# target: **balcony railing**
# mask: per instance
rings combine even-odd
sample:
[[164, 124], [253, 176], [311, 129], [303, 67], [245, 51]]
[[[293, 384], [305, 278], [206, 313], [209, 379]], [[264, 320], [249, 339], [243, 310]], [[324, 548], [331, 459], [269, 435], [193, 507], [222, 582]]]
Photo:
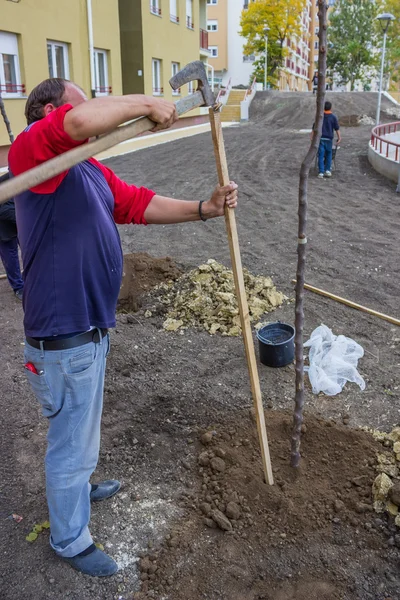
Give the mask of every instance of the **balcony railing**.
[[163, 88], [162, 87], [160, 88], [153, 88], [153, 94], [160, 95], [161, 95], [165, 92], [163, 92]]
[[192, 17], [188, 16], [186, 18], [186, 22], [187, 28], [192, 29], [194, 29], [194, 24], [192, 20]]
[[96, 93], [103, 94], [112, 94], [112, 87], [110, 86], [97, 86], [95, 89]]
[[161, 9], [157, 4], [152, 1], [150, 3], [150, 12], [155, 15], [161, 16]]
[[0, 89], [1, 93], [10, 94], [19, 94], [24, 95], [26, 91], [25, 85], [23, 84], [18, 84], [6, 83], [0, 85]]
[[170, 14], [170, 20], [175, 23], [179, 23], [179, 17], [175, 15]]
[[208, 50], [208, 33], [206, 30], [202, 29], [200, 29], [200, 48]]

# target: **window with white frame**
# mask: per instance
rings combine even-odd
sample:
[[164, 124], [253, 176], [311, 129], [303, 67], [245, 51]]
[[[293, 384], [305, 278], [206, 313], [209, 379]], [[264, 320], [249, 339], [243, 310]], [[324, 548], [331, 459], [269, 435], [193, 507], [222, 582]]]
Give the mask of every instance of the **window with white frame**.
[[179, 23], [178, 9], [177, 4], [177, 0], [170, 0], [170, 19], [172, 22]]
[[212, 58], [218, 57], [218, 46], [209, 46], [208, 49]]
[[150, 12], [153, 14], [161, 16], [161, 13], [160, 0], [150, 0]]
[[[180, 68], [180, 63], [176, 62], [172, 62], [171, 65], [171, 70], [172, 76], [174, 76], [179, 72]], [[172, 95], [180, 95], [181, 92], [180, 88], [176, 90], [174, 90], [172, 91]]]
[[51, 41], [47, 40], [47, 46], [49, 73], [50, 79], [55, 77], [69, 79], [68, 45], [61, 42]]
[[193, 0], [186, 0], [186, 24], [189, 29], [194, 29], [193, 14]]
[[108, 71], [108, 54], [106, 50], [94, 49], [94, 64], [95, 86], [95, 91], [98, 96], [111, 94], [111, 87], [109, 86]]
[[207, 0], [207, 5], [217, 5], [218, 1], [219, 0]]
[[152, 58], [152, 71], [153, 91], [153, 95], [161, 95], [163, 94], [161, 70], [162, 62], [160, 59], [156, 59]]
[[215, 32], [218, 31], [218, 21], [216, 20], [208, 20], [207, 23], [207, 31], [211, 32]]
[[190, 81], [188, 84], [188, 94], [193, 94], [194, 92], [194, 86], [193, 81]]
[[0, 88], [1, 92], [4, 97], [17, 97], [22, 95], [25, 93], [25, 89], [21, 82], [18, 53], [18, 39], [16, 34], [0, 31]]

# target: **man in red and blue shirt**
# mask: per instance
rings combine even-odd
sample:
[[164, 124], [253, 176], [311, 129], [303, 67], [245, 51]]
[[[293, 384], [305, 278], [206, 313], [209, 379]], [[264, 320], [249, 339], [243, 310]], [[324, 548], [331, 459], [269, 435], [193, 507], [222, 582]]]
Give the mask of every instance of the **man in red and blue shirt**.
[[[51, 529], [50, 544], [57, 554], [78, 570], [93, 576], [111, 576], [118, 568], [114, 560], [95, 546], [89, 532], [90, 503], [112, 496], [120, 489], [119, 481], [112, 480], [93, 485], [88, 482], [98, 461], [105, 366], [109, 345], [108, 329], [115, 326], [115, 312], [122, 276], [122, 249], [116, 224], [169, 224], [223, 216], [225, 205], [235, 209], [237, 202], [237, 185], [232, 182], [226, 187], [217, 187], [208, 201], [184, 201], [160, 196], [148, 189], [124, 183], [108, 168], [94, 159], [90, 159], [17, 196], [15, 200], [18, 230], [24, 269], [24, 294], [25, 362], [27, 377], [49, 423], [46, 463], [46, 487]], [[123, 123], [141, 116], [147, 116], [157, 124], [154, 130], [169, 127], [177, 118], [173, 103], [140, 95], [87, 99], [83, 91], [73, 83], [60, 79], [48, 79], [31, 91], [25, 110], [28, 126], [16, 139], [9, 152], [9, 171], [16, 176], [87, 141], [91, 137], [103, 134]]]

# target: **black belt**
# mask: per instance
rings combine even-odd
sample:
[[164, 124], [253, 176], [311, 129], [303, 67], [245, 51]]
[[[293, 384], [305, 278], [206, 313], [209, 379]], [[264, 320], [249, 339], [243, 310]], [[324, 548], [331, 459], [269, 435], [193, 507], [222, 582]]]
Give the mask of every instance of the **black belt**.
[[40, 340], [30, 337], [26, 337], [26, 340], [29, 345], [35, 348], [50, 351], [70, 349], [76, 347], [92, 342], [99, 343], [101, 339], [107, 335], [109, 329], [100, 329], [101, 337], [98, 329], [94, 329], [87, 332], [67, 338], [48, 340]]

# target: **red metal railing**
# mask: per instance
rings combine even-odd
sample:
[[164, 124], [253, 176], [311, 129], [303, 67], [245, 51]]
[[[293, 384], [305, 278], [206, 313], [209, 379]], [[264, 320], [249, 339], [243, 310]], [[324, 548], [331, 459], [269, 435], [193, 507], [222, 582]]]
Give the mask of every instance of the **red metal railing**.
[[0, 87], [0, 91], [3, 93], [21, 94], [25, 94], [26, 90], [25, 85], [23, 84], [15, 84], [7, 83], [5, 84], [1, 84]]
[[225, 95], [229, 94], [229, 93], [231, 89], [231, 78], [230, 78], [227, 86], [225, 89], [221, 89], [218, 94], [216, 98], [216, 104], [217, 104], [221, 96], [225, 96]]
[[160, 88], [153, 88], [153, 94], [163, 94], [163, 89], [162, 87]]
[[94, 89], [97, 93], [110, 94], [112, 93], [112, 87], [110, 86], [98, 86]]
[[254, 78], [250, 87], [250, 88], [247, 89], [245, 94], [244, 101], [246, 101], [248, 96], [250, 96], [252, 93], [256, 85], [256, 77], [254, 77]]
[[192, 18], [189, 16], [187, 16], [186, 19], [186, 24], [189, 29], [194, 29], [194, 23], [192, 22]]
[[172, 22], [179, 23], [179, 17], [175, 15], [170, 14], [170, 19]]
[[200, 48], [203, 49], [207, 49], [208, 51], [208, 33], [206, 30], [202, 29], [200, 29]]
[[[388, 124], [375, 126], [372, 130], [370, 144], [378, 153], [389, 158], [389, 151], [393, 148], [394, 158], [395, 162], [400, 162], [400, 142], [395, 142], [383, 137], [383, 136], [400, 131], [400, 122], [394, 122]], [[386, 153], [385, 150], [385, 144], [386, 146]]]
[[159, 15], [160, 17], [161, 13], [161, 8], [156, 5], [152, 0], [150, 3], [150, 11], [152, 14]]

